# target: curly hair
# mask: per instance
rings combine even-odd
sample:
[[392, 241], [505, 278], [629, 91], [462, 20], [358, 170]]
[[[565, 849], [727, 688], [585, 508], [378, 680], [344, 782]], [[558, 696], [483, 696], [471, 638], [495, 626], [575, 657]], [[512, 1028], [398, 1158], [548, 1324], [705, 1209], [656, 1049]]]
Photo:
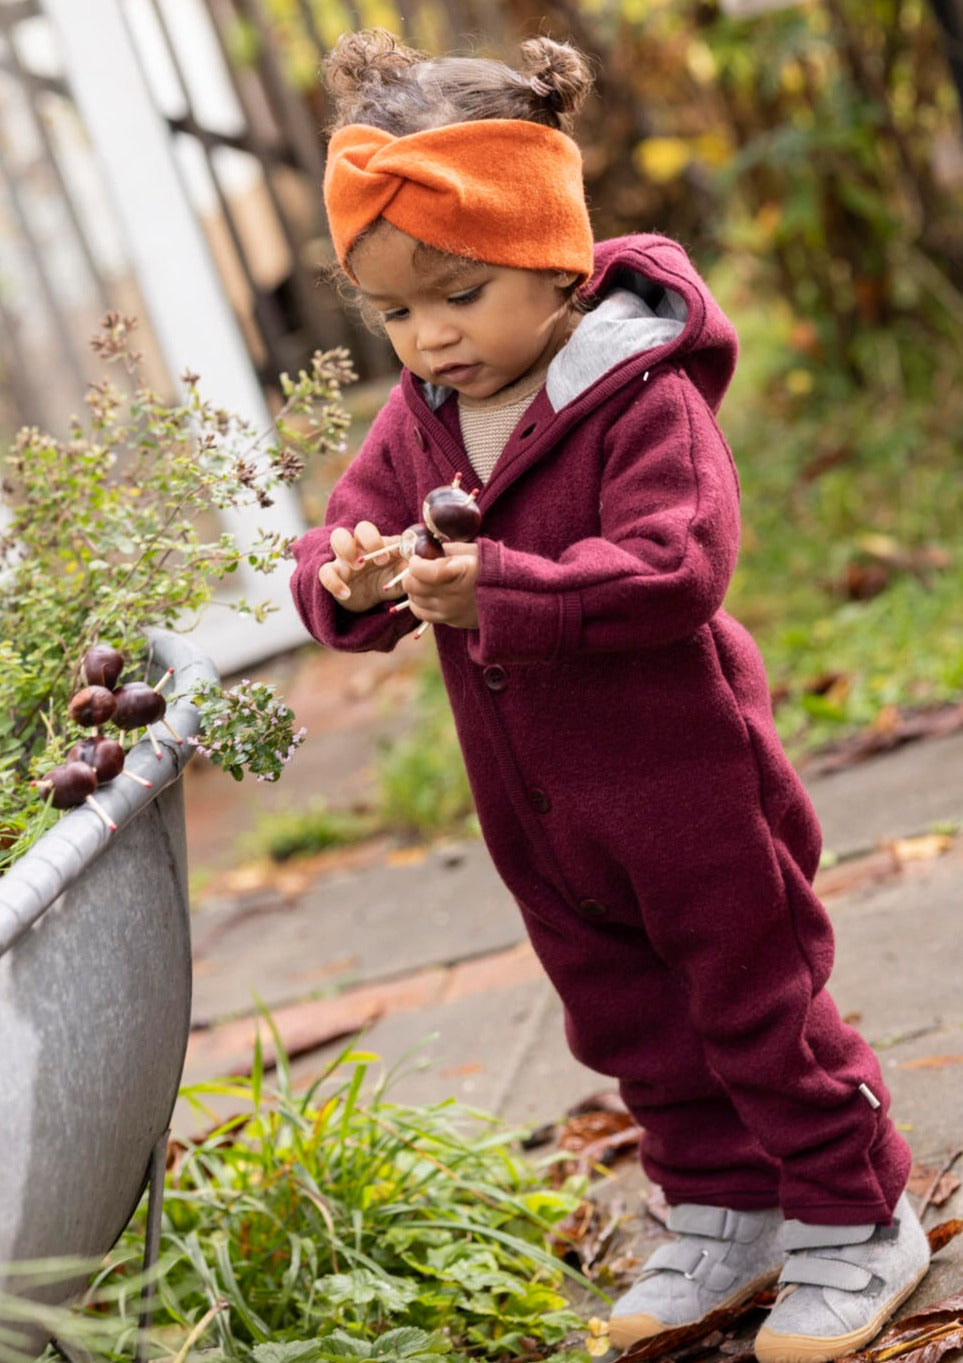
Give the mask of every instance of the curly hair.
[[497, 60], [468, 56], [430, 57], [403, 44], [386, 30], [376, 28], [342, 35], [323, 63], [326, 83], [335, 107], [330, 131], [351, 123], [369, 124], [399, 137], [457, 122], [485, 119], [518, 119], [543, 124], [569, 134], [594, 80], [589, 60], [573, 46], [540, 36], [523, 41], [519, 71]]

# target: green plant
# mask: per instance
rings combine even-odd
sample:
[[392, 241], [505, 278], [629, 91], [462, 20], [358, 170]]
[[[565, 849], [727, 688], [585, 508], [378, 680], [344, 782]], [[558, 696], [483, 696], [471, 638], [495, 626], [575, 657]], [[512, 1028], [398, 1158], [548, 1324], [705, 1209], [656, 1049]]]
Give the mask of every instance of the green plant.
[[735, 453], [742, 485], [743, 545], [727, 607], [753, 631], [767, 664], [779, 729], [794, 758], [872, 725], [885, 726], [902, 710], [952, 703], [963, 693], [958, 621], [963, 572], [958, 530], [961, 509], [960, 426], [963, 419], [958, 346], [947, 344], [929, 349], [927, 382], [903, 383], [899, 371], [908, 357], [887, 357], [883, 341], [875, 374], [862, 388], [848, 385], [837, 371], [799, 369], [793, 357], [795, 324], [789, 311], [755, 295], [729, 261], [714, 276], [715, 289], [736, 322], [743, 344], [741, 362], [720, 419]]
[[[245, 505], [270, 506], [273, 489], [298, 479], [306, 458], [341, 448], [347, 418], [341, 403], [341, 386], [353, 378], [345, 352], [318, 353], [296, 380], [281, 376], [284, 404], [271, 430], [262, 433], [203, 399], [196, 374], [183, 375], [184, 399], [170, 403], [148, 387], [133, 342], [134, 319], [109, 313], [92, 345], [104, 361], [126, 371], [122, 385], [106, 378], [88, 391], [88, 425], [75, 420], [66, 440], [29, 427], [20, 432], [6, 458], [2, 489], [11, 515], [0, 542], [0, 792], [0, 870], [21, 854], [58, 815], [30, 781], [56, 764], [82, 732], [67, 717], [67, 701], [78, 684], [81, 658], [95, 640], [116, 647], [125, 656], [128, 677], [146, 668], [145, 624], [186, 630], [213, 598], [215, 585], [244, 563], [259, 572], [271, 573], [288, 549], [279, 534], [260, 534], [248, 545], [217, 529], [217, 513]], [[291, 710], [261, 688], [246, 683], [231, 693], [208, 687], [197, 694], [205, 727], [200, 741], [213, 760], [238, 776], [243, 768], [274, 780], [298, 741]], [[235, 608], [261, 619], [267, 608], [240, 600]]]
[[[554, 1191], [519, 1153], [515, 1135], [484, 1115], [448, 1102], [420, 1109], [389, 1101], [390, 1076], [364, 1093], [374, 1055], [350, 1048], [302, 1095], [292, 1087], [289, 1064], [275, 1031], [277, 1082], [267, 1090], [260, 1042], [255, 1048], [253, 1076], [184, 1090], [202, 1120], [211, 1120], [210, 1104], [231, 1103], [237, 1114], [177, 1151], [166, 1185], [151, 1355], [180, 1361], [203, 1336], [205, 1356], [233, 1363], [326, 1363], [328, 1359], [508, 1362], [513, 1359], [587, 1363], [576, 1336], [584, 1327], [562, 1291], [566, 1278], [599, 1295], [552, 1252], [548, 1238], [579, 1201], [579, 1187]], [[90, 1282], [87, 1314], [60, 1314], [57, 1337], [82, 1343], [105, 1358], [129, 1360], [135, 1348], [145, 1207]]]
[[315, 800], [303, 807], [265, 814], [259, 819], [254, 836], [255, 847], [274, 861], [283, 862], [298, 856], [309, 856], [328, 849], [357, 842], [371, 836], [377, 827], [375, 817], [367, 813], [329, 808], [323, 800]]
[[407, 834], [427, 836], [445, 831], [476, 833], [477, 829], [473, 800], [438, 664], [432, 662], [421, 674], [415, 704], [414, 723], [402, 739], [382, 742], [378, 766], [378, 814], [383, 824]]

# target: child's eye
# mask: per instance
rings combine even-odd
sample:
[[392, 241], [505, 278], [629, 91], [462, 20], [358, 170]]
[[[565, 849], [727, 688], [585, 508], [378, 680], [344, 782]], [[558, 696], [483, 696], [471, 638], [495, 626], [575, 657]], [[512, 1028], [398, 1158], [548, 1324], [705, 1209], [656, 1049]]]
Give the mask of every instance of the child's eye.
[[398, 308], [383, 312], [381, 316], [382, 321], [385, 325], [402, 320], [408, 315], [408, 309], [404, 308]]
[[460, 293], [449, 296], [448, 301], [451, 305], [460, 306], [465, 305], [476, 301], [482, 292], [482, 285], [479, 285]]

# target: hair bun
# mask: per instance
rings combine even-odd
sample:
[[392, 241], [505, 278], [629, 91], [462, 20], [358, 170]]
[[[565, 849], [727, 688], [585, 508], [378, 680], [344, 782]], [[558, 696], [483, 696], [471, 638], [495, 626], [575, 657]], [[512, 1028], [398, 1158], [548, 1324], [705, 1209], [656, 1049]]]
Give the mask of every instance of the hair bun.
[[585, 56], [569, 44], [559, 43], [545, 36], [525, 40], [521, 46], [523, 72], [528, 77], [530, 89], [536, 97], [544, 100], [553, 111], [563, 117], [572, 118], [582, 106], [593, 85], [592, 70]]
[[378, 86], [399, 76], [424, 58], [424, 54], [406, 46], [387, 30], [372, 28], [342, 35], [325, 58], [323, 65], [326, 83], [336, 97], [349, 96], [367, 87]]

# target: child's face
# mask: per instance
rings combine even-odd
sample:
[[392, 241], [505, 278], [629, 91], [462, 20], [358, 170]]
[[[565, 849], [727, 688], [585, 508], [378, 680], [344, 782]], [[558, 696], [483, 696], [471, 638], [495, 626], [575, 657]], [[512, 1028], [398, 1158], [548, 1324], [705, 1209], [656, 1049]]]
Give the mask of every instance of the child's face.
[[552, 357], [564, 339], [570, 324], [569, 300], [564, 290], [575, 276], [468, 263], [421, 250], [414, 238], [383, 224], [371, 236], [360, 243], [352, 255], [351, 265], [364, 298], [378, 313], [399, 360], [422, 380], [450, 387], [473, 399], [490, 397]]

